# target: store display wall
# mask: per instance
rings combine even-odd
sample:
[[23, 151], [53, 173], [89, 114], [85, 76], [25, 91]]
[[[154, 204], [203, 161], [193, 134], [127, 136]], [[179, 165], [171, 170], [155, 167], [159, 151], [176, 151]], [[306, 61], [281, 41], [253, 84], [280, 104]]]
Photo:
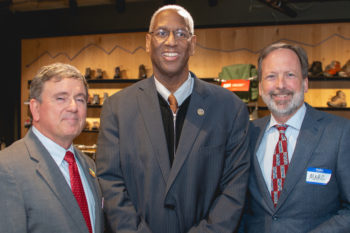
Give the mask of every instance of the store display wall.
[[[330, 23], [328, 24], [286, 25], [274, 26], [262, 26], [198, 29], [195, 32], [198, 42], [195, 55], [190, 59], [190, 70], [197, 74], [199, 78], [217, 78], [223, 66], [235, 64], [256, 64], [259, 51], [265, 46], [273, 42], [282, 41], [298, 44], [305, 48], [309, 56], [309, 61], [321, 61], [324, 67], [335, 59], [344, 65], [350, 58], [350, 23]], [[28, 116], [27, 106], [23, 104], [28, 98], [28, 83], [40, 67], [55, 62], [71, 63], [84, 73], [88, 66], [93, 70], [102, 69], [104, 75], [103, 79], [113, 79], [116, 67], [119, 66], [122, 72], [122, 79], [138, 79], [139, 64], [145, 65], [148, 76], [152, 75], [152, 69], [149, 57], [145, 51], [145, 38], [146, 32], [134, 32], [130, 33], [97, 34], [93, 35], [22, 39], [22, 50], [21, 71], [22, 75], [21, 100], [22, 104], [21, 125], [21, 137], [26, 131], [24, 124]], [[346, 95], [347, 100], [350, 104], [350, 79], [343, 78], [341, 82], [334, 83], [317, 81], [321, 83], [315, 86], [310, 79], [310, 89], [305, 100], [315, 107], [327, 107], [327, 101], [335, 94], [338, 89], [342, 89]], [[102, 98], [104, 91], [110, 95], [124, 87], [111, 84], [97, 85], [90, 85], [90, 95], [97, 94]], [[99, 110], [89, 108], [88, 113], [93, 119], [99, 118]], [[348, 116], [341, 111], [339, 115]], [[265, 105], [259, 101], [260, 107]]]
[[[4, 5], [0, 9], [0, 25], [1, 31], [0, 48], [2, 59], [1, 68], [1, 75], [0, 96], [4, 103], [0, 112], [0, 138], [5, 138], [7, 145], [20, 138], [23, 130], [22, 124], [23, 104], [20, 92], [23, 88], [21, 70], [21, 40], [31, 38], [53, 38], [70, 35], [94, 35], [104, 33], [143, 32], [147, 30], [149, 21], [154, 10], [164, 4], [163, 0], [131, 0], [126, 2], [124, 12], [119, 12], [113, 4], [87, 7], [79, 7], [75, 10], [70, 9], [24, 12], [17, 12]], [[350, 22], [350, 1], [345, 0], [323, 1], [297, 1], [292, 5], [297, 12], [297, 17], [289, 17], [269, 7], [257, 0], [238, 1], [226, 0], [217, 1], [217, 6], [209, 6], [208, 1], [198, 0], [177, 0], [176, 3], [182, 5], [190, 11], [194, 18], [196, 28], [215, 28], [219, 29], [225, 27], [243, 27], [261, 25], [274, 25], [297, 24], [301, 26], [305, 24], [339, 22]], [[261, 40], [260, 35], [253, 40]]]

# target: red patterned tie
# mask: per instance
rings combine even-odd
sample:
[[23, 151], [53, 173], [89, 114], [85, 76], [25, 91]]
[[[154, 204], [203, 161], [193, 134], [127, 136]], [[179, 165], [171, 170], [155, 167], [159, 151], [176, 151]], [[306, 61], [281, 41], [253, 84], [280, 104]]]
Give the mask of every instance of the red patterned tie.
[[69, 169], [71, 188], [74, 195], [80, 208], [90, 233], [92, 233], [92, 228], [90, 219], [88, 206], [86, 198], [82, 184], [78, 169], [73, 153], [69, 151], [67, 151], [64, 159], [69, 165]]
[[285, 130], [286, 132], [287, 126], [285, 125], [275, 125], [279, 132], [279, 139], [276, 146], [275, 151], [273, 155], [273, 161], [271, 179], [272, 179], [271, 186], [271, 194], [274, 205], [276, 207], [279, 198], [281, 193], [286, 176], [288, 169], [289, 162], [288, 158], [287, 143], [287, 139], [285, 135]]

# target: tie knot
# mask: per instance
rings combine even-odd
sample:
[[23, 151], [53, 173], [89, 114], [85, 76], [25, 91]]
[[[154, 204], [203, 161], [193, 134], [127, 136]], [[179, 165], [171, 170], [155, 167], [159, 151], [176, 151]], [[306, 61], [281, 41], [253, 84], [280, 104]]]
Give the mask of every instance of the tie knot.
[[67, 161], [68, 164], [71, 164], [75, 162], [74, 154], [72, 152], [68, 151], [67, 151], [65, 155], [64, 160]]
[[177, 100], [176, 99], [174, 95], [172, 94], [170, 94], [168, 98], [169, 103], [171, 110], [175, 113], [176, 113], [178, 106]]
[[275, 126], [279, 132], [279, 133], [283, 133], [284, 134], [288, 126], [283, 124], [284, 125], [279, 124], [277, 125], [275, 125]]

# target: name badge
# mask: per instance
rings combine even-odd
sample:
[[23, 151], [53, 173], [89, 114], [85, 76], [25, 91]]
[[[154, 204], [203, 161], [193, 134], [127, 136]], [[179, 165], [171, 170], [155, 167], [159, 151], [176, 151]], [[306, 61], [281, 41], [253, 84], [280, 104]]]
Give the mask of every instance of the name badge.
[[316, 168], [311, 168], [311, 167], [307, 169], [306, 182], [309, 183], [313, 184], [326, 185], [330, 180], [332, 171], [328, 169]]

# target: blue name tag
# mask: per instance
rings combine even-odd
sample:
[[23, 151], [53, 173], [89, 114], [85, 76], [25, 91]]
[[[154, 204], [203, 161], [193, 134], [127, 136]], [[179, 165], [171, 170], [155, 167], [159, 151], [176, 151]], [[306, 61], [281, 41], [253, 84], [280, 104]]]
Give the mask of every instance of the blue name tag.
[[311, 167], [307, 169], [306, 182], [309, 183], [314, 184], [325, 185], [330, 181], [331, 177], [331, 170], [327, 169], [317, 168], [311, 168]]

